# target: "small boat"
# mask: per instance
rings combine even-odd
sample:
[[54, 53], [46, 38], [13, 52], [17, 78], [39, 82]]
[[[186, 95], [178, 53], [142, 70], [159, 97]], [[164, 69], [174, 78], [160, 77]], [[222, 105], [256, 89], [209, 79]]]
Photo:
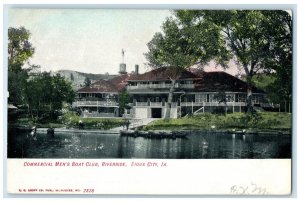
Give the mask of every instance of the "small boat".
[[121, 136], [139, 137], [150, 138], [155, 138], [159, 139], [166, 138], [170, 138], [174, 139], [179, 138], [183, 138], [187, 136], [187, 133], [186, 133], [182, 131], [173, 131], [163, 130], [143, 131], [125, 130], [121, 130], [120, 133]]
[[176, 138], [184, 138], [189, 134], [187, 132], [181, 131], [174, 131], [173, 134], [174, 134]]
[[227, 132], [231, 134], [245, 134], [247, 132], [244, 128], [243, 130], [228, 130]]
[[132, 130], [121, 130], [120, 133], [121, 136], [136, 136], [136, 134], [137, 136], [136, 131]]
[[138, 136], [145, 137], [147, 137], [149, 133], [148, 131], [138, 131], [137, 134], [138, 132]]

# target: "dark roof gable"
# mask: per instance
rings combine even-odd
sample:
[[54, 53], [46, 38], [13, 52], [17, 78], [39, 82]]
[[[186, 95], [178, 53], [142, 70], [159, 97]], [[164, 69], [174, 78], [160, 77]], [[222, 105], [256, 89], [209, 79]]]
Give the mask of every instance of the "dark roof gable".
[[[241, 92], [247, 92], [247, 83], [225, 72], [219, 71], [217, 72], [203, 72], [200, 74], [198, 74], [199, 79], [195, 84], [195, 88], [197, 91], [206, 92], [218, 92], [222, 91]], [[263, 93], [265, 92], [261, 90], [254, 86], [252, 86], [252, 89], [253, 93]]]
[[102, 92], [118, 92], [118, 90], [114, 84], [109, 81], [108, 81], [101, 79], [91, 84], [90, 87], [84, 87], [78, 90], [78, 92], [84, 93], [86, 92], [90, 93], [95, 92], [101, 93]]

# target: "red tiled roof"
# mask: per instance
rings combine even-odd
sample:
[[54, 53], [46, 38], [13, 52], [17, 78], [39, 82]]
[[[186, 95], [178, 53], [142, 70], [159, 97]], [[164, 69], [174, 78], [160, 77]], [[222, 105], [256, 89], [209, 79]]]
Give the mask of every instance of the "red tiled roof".
[[123, 74], [125, 75], [120, 75], [113, 78], [108, 81], [110, 82], [115, 86], [118, 91], [120, 91], [124, 89], [125, 89], [125, 88], [127, 84], [128, 79], [133, 75], [130, 74]]
[[194, 79], [198, 78], [192, 72], [188, 71], [185, 69], [177, 69], [173, 67], [161, 67], [163, 68], [158, 68], [151, 71], [147, 72], [143, 74], [136, 75], [132, 75], [128, 80], [129, 81], [159, 81], [168, 80], [171, 78], [176, 78], [176, 80], [181, 80]]
[[78, 90], [78, 92], [84, 93], [87, 92], [89, 93], [94, 92], [99, 92], [97, 93], [106, 92], [118, 92], [118, 90], [114, 84], [109, 81], [103, 80], [99, 80], [95, 82], [89, 87], [85, 87]]

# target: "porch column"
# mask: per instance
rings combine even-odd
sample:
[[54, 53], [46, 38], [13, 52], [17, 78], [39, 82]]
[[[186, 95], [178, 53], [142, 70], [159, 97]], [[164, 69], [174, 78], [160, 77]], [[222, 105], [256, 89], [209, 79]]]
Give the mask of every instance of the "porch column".
[[233, 114], [235, 111], [234, 112], [235, 101], [235, 96], [236, 94], [234, 92], [233, 96], [234, 94], [233, 99]]
[[243, 102], [240, 102], [240, 114], [241, 112], [241, 103]]
[[192, 115], [193, 113], [193, 100], [192, 102]]

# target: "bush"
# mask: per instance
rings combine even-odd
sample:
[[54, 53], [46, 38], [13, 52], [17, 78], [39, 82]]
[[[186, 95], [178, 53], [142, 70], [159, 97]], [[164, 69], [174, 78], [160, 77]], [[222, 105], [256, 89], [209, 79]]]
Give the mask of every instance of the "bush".
[[85, 128], [90, 129], [103, 129], [105, 130], [110, 129], [116, 127], [122, 126], [124, 124], [124, 120], [120, 118], [107, 119], [97, 118], [83, 118], [85, 119], [81, 119], [83, 123]]

